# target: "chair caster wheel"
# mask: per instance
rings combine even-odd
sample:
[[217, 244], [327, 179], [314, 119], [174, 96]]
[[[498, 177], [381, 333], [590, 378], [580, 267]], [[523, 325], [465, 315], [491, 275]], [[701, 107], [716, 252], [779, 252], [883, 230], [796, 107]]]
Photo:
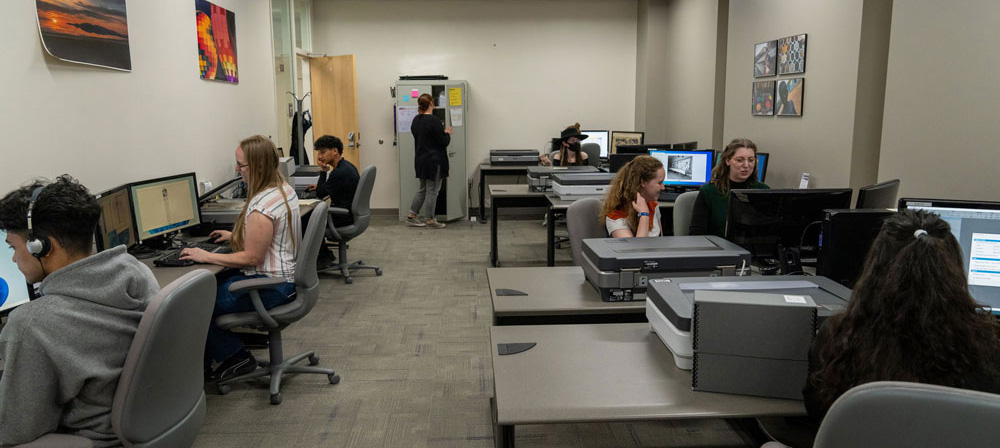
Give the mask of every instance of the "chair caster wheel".
[[231, 386], [229, 385], [217, 385], [218, 392], [222, 395], [224, 395], [228, 394], [231, 390]]
[[328, 374], [328, 377], [330, 384], [338, 384], [340, 381], [340, 376], [336, 374]]
[[353, 278], [349, 277], [346, 277], [345, 279], [345, 283], [348, 284], [352, 284], [353, 282]]
[[381, 269], [376, 269], [375, 272], [377, 276], [381, 276], [383, 273]]
[[274, 394], [270, 395], [270, 403], [273, 405], [277, 405], [281, 404], [282, 400], [282, 396], [281, 393], [276, 393], [278, 394]]
[[319, 358], [313, 355], [308, 357], [308, 363], [310, 366], [314, 366], [318, 364], [319, 362]]

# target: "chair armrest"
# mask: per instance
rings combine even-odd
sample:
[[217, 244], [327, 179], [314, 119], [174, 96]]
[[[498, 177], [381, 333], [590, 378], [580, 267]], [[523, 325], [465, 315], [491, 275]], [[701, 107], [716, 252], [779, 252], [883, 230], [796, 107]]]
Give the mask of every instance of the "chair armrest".
[[243, 280], [235, 282], [230, 285], [229, 292], [236, 293], [248, 292], [254, 308], [264, 323], [271, 328], [278, 328], [279, 324], [274, 319], [263, 305], [258, 291], [261, 289], [266, 289], [275, 287], [285, 283], [286, 279], [279, 277], [270, 277], [266, 278], [258, 278]]
[[332, 207], [328, 209], [328, 213], [332, 215], [347, 216], [348, 216], [352, 213], [347, 209], [336, 207]]

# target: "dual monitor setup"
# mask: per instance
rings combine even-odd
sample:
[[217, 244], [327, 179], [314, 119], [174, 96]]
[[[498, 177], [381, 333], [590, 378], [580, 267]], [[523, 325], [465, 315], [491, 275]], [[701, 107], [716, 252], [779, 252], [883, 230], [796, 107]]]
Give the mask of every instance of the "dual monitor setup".
[[[618, 151], [610, 155], [609, 162], [609, 171], [615, 172], [638, 155], [649, 155], [658, 159], [663, 163], [666, 173], [664, 181], [664, 186], [671, 189], [690, 189], [699, 187], [711, 180], [712, 172], [715, 165], [721, 162], [721, 151], [716, 151], [709, 149], [697, 149], [687, 150], [667, 149], [672, 145], [624, 145], [617, 147]], [[757, 182], [764, 182], [769, 159], [769, 153], [757, 152]]]
[[109, 190], [98, 195], [97, 200], [102, 210], [95, 237], [98, 251], [109, 249], [124, 244], [132, 254], [152, 253], [153, 249], [162, 249], [168, 246], [170, 237], [179, 231], [201, 223], [196, 177], [194, 172], [129, 183]]

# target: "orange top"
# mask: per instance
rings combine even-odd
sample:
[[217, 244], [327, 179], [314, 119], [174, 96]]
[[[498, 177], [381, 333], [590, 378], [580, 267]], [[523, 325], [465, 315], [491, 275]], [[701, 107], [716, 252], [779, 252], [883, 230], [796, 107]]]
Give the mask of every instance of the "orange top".
[[[606, 217], [613, 220], [623, 219], [627, 218], [628, 214], [623, 210], [619, 209], [611, 212]], [[647, 204], [648, 209], [655, 211], [658, 206], [658, 202], [654, 201], [648, 201]], [[653, 217], [656, 214], [650, 211], [649, 230], [653, 230]]]

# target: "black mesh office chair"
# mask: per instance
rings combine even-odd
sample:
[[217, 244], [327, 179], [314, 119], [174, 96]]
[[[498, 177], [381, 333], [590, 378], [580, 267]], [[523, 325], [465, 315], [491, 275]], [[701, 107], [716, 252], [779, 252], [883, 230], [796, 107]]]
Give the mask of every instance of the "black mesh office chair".
[[352, 283], [351, 271], [361, 269], [373, 269], [377, 276], [382, 276], [382, 271], [380, 267], [365, 265], [361, 260], [351, 263], [347, 259], [348, 242], [363, 233], [367, 228], [371, 220], [370, 200], [376, 177], [376, 167], [370, 166], [362, 171], [352, 203], [351, 211], [341, 208], [329, 208], [330, 215], [342, 215], [352, 214], [354, 219], [353, 224], [340, 227], [335, 226], [332, 219], [327, 221], [326, 230], [326, 238], [337, 243], [339, 264], [325, 268], [318, 272], [324, 273], [339, 272], [343, 275], [345, 283]]

